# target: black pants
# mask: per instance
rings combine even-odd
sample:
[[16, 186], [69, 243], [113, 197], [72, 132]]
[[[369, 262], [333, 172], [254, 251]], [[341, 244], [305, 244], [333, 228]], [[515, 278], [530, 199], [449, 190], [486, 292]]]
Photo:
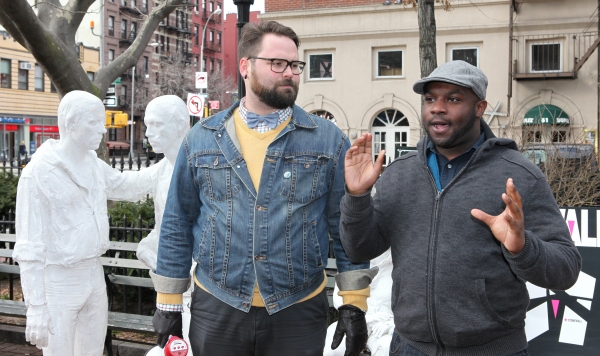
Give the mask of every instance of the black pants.
[[328, 302], [325, 289], [318, 295], [311, 299], [291, 306], [272, 315], [268, 315], [266, 308], [252, 307], [248, 313], [236, 309], [226, 304], [200, 288], [195, 287], [192, 295], [189, 337], [193, 354], [199, 356], [322, 356], [327, 328], [327, 320]]

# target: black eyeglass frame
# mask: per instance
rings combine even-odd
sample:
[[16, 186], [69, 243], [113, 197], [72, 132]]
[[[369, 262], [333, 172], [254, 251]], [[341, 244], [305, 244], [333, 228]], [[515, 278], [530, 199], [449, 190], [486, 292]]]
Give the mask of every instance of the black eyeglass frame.
[[[292, 65], [296, 64], [300, 64], [301, 65], [299, 73], [294, 73], [292, 69], [292, 73], [295, 75], [301, 74], [306, 66], [306, 62], [300, 61], [289, 61], [284, 59], [278, 58], [268, 58], [253, 56], [248, 56], [247, 59], [258, 59], [267, 60], [271, 62], [271, 70], [275, 73], [282, 73], [286, 71], [288, 67], [293, 68]], [[279, 61], [286, 62], [286, 65], [284, 69], [280, 72], [275, 71], [272, 66], [274, 61]]]

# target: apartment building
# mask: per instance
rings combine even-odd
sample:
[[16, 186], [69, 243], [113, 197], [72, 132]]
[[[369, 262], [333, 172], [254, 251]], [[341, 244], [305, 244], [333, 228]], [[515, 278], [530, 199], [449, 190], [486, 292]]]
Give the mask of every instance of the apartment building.
[[[437, 42], [437, 64], [457, 59], [465, 60], [483, 70], [489, 78], [487, 97], [489, 104], [484, 118], [496, 135], [519, 139], [520, 143], [571, 142], [591, 142], [597, 145], [598, 111], [598, 31], [597, 0], [564, 1], [554, 0], [452, 0], [452, 11], [444, 11], [440, 5], [436, 5]], [[420, 78], [419, 51], [419, 31], [416, 10], [402, 5], [371, 0], [311, 1], [285, 0], [266, 0], [261, 20], [275, 20], [292, 27], [301, 39], [300, 58], [308, 64], [302, 75], [297, 103], [306, 110], [329, 118], [353, 139], [366, 132], [373, 132], [376, 152], [385, 148], [388, 162], [401, 154], [405, 147], [414, 147], [422, 135], [420, 124], [421, 97], [412, 91], [412, 84]]]

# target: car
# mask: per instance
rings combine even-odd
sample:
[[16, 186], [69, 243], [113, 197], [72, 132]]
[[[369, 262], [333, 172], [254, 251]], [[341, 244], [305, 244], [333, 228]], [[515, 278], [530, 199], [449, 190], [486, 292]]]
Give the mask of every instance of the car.
[[521, 150], [522, 154], [535, 164], [539, 166], [542, 166], [553, 160], [559, 160], [571, 164], [581, 166], [588, 163], [592, 168], [597, 168], [597, 162], [595, 154], [595, 148], [593, 144], [578, 144], [556, 143], [551, 143], [549, 144], [534, 144], [525, 146]]

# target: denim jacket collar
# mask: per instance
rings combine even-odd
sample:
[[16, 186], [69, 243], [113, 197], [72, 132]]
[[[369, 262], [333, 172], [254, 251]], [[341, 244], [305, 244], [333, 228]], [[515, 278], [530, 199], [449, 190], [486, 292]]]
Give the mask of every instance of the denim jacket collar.
[[[227, 111], [223, 111], [207, 118], [199, 122], [201, 125], [209, 129], [215, 130], [219, 130], [225, 123], [229, 119], [233, 116], [233, 112], [239, 105], [239, 101], [230, 107]], [[303, 110], [298, 106], [294, 104], [292, 118], [290, 122], [296, 126], [308, 129], [313, 129], [318, 127], [314, 120]]]

